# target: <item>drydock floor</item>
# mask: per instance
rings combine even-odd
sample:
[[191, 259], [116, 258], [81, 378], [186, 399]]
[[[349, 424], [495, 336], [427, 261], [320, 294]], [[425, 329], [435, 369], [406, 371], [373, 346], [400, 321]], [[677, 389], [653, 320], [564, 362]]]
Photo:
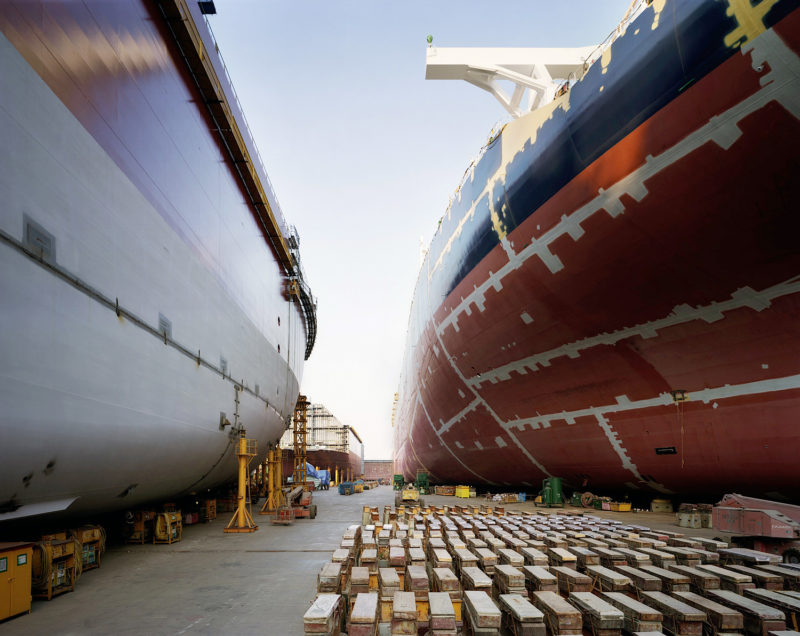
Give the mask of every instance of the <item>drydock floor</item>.
[[[2, 636], [45, 634], [256, 634], [271, 636], [303, 635], [303, 615], [316, 595], [316, 577], [323, 564], [329, 560], [349, 525], [360, 523], [363, 506], [393, 505], [395, 492], [386, 486], [351, 496], [342, 496], [335, 490], [314, 493], [319, 515], [315, 520], [298, 520], [289, 527], [271, 526], [267, 517], [257, 515], [258, 531], [250, 534], [223, 534], [230, 513], [220, 514], [215, 522], [186, 526], [182, 541], [171, 545], [114, 545], [105, 553], [101, 568], [85, 572], [72, 591], [48, 601], [34, 601], [31, 613], [0, 623]], [[688, 532], [692, 536], [729, 538], [712, 529], [680, 530], [675, 524], [675, 515], [647, 513], [618, 513], [587, 511], [656, 529]], [[480, 499], [465, 500], [441, 496], [425, 496], [426, 503], [449, 505], [486, 502]], [[507, 510], [534, 510], [532, 502], [505, 505]]]

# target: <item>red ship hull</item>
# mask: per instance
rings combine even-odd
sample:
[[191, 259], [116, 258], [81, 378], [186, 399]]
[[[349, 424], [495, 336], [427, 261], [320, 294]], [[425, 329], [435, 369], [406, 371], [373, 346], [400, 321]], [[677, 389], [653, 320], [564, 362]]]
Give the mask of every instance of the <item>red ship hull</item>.
[[[800, 11], [794, 10], [645, 120], [586, 167], [503, 237], [500, 230], [498, 244], [458, 282], [440, 305], [426, 312], [424, 298], [448, 259], [457, 258], [453, 241], [429, 254], [417, 287], [395, 426], [395, 466], [410, 479], [420, 468], [441, 482], [537, 486], [545, 476], [558, 476], [580, 489], [637, 489], [649, 493], [715, 495], [731, 491], [790, 498], [800, 497], [800, 199], [796, 180], [800, 163], [800, 87], [792, 69], [800, 69]], [[508, 126], [502, 143], [537, 137], [523, 117]], [[515, 156], [515, 149], [503, 147], [502, 156]]]

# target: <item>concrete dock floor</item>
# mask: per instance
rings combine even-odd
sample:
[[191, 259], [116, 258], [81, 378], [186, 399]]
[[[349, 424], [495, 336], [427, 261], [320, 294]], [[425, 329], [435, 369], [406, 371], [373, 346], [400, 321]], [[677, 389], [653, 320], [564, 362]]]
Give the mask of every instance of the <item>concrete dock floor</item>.
[[[84, 573], [72, 591], [48, 601], [34, 601], [31, 613], [0, 623], [0, 633], [4, 636], [39, 634], [255, 634], [282, 636], [303, 635], [302, 617], [315, 596], [317, 573], [337, 546], [348, 525], [360, 523], [363, 505], [382, 506], [394, 504], [394, 492], [386, 486], [351, 496], [340, 496], [335, 489], [314, 494], [319, 513], [315, 520], [298, 520], [289, 527], [271, 526], [267, 517], [255, 515], [260, 530], [250, 534], [223, 534], [231, 513], [221, 513], [215, 522], [186, 526], [182, 541], [171, 545], [112, 545], [105, 554], [100, 568]], [[682, 530], [675, 525], [675, 514], [588, 512], [654, 528], [685, 532], [688, 536], [721, 537], [715, 530]], [[436, 505], [491, 504], [480, 499], [464, 500], [453, 497], [425, 496], [426, 501]], [[505, 505], [506, 510], [534, 510], [532, 502]]]

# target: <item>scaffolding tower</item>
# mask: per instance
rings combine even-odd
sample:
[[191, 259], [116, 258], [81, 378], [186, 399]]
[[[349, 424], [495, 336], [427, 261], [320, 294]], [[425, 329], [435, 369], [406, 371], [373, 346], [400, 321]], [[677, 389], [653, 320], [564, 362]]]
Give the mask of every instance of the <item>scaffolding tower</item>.
[[294, 427], [294, 461], [293, 484], [302, 486], [305, 491], [307, 489], [306, 476], [307, 438], [307, 411], [309, 403], [305, 395], [299, 395], [296, 404], [293, 417]]

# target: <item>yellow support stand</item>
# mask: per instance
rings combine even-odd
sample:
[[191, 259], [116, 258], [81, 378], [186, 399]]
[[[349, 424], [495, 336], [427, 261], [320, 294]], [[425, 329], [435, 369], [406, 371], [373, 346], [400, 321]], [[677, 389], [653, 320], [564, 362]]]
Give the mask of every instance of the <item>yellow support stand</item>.
[[257, 441], [253, 439], [248, 440], [243, 437], [239, 439], [236, 456], [237, 455], [239, 471], [238, 478], [238, 503], [237, 508], [231, 520], [223, 531], [227, 533], [255, 532], [258, 528], [248, 508], [249, 504], [249, 489], [248, 468], [250, 463], [257, 453]]
[[282, 489], [282, 483], [281, 450], [278, 446], [276, 449], [268, 451], [267, 460], [268, 467], [267, 478], [267, 499], [258, 514], [275, 514], [281, 507], [285, 506], [285, 496]]

